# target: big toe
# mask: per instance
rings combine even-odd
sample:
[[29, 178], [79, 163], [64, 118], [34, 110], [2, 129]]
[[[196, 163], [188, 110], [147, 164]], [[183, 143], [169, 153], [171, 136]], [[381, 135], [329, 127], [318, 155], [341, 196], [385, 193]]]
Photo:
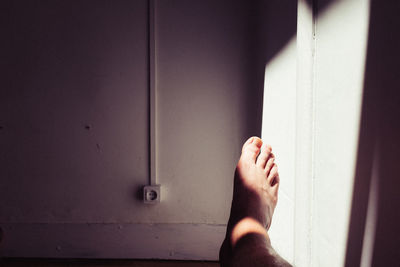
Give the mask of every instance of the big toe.
[[242, 154], [241, 158], [244, 160], [253, 162], [254, 164], [255, 162], [257, 157], [260, 152], [260, 149], [262, 145], [262, 141], [260, 138], [256, 137], [252, 137], [248, 139], [243, 146], [242, 150]]

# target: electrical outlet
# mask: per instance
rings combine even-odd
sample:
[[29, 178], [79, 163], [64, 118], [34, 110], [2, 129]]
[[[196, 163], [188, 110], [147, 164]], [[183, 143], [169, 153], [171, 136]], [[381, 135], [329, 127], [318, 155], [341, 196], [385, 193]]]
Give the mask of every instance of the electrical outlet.
[[160, 185], [150, 185], [148, 186], [144, 186], [143, 193], [144, 204], [156, 204], [160, 202]]

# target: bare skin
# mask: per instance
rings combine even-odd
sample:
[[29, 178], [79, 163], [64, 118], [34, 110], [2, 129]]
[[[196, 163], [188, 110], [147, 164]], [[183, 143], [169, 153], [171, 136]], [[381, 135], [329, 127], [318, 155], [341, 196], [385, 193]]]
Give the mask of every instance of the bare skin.
[[274, 155], [271, 146], [263, 143], [261, 139], [257, 137], [252, 137], [245, 142], [242, 149], [242, 153], [236, 168], [234, 180], [234, 188], [231, 212], [227, 227], [226, 237], [220, 249], [220, 262], [222, 267], [229, 266], [291, 266], [273, 250], [267, 231], [270, 227], [273, 214], [277, 202], [279, 185], [280, 184], [279, 175]]

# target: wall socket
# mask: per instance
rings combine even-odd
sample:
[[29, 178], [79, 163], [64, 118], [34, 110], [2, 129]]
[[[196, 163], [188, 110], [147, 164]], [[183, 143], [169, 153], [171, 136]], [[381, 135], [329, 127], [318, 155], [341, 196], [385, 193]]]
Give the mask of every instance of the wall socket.
[[160, 202], [160, 185], [147, 185], [149, 186], [144, 186], [143, 193], [143, 199], [145, 204], [156, 204]]

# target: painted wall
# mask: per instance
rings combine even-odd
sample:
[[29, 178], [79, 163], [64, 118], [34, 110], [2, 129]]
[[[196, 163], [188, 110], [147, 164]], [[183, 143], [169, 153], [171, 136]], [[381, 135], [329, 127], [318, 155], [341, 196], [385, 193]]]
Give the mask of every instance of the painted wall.
[[[254, 50], [255, 45], [253, 13], [257, 15], [255, 7], [243, 1], [205, 1], [193, 1], [175, 0], [175, 1], [156, 1], [156, 33], [157, 125], [158, 129], [157, 136], [158, 149], [157, 158], [157, 181], [162, 187], [162, 203], [151, 208], [155, 215], [152, 220], [157, 222], [223, 224], [227, 222], [232, 194], [232, 180], [235, 166], [240, 153], [242, 142], [252, 135], [259, 135], [261, 124], [262, 92], [262, 73], [256, 71]], [[254, 79], [261, 81], [258, 85]]]
[[146, 216], [143, 205], [135, 197], [136, 188], [147, 183], [148, 179], [147, 48], [147, 1], [90, 1], [71, 3], [67, 1], [9, 1], [5, 4], [2, 24], [6, 30], [8, 38], [2, 45], [2, 81], [0, 95], [0, 119], [2, 127], [0, 142], [1, 160], [0, 179], [0, 218], [0, 222], [35, 223], [129, 222], [145, 220]]
[[250, 135], [257, 135], [260, 130], [262, 86], [255, 86], [253, 39], [248, 37], [252, 34], [254, 8], [242, 1], [237, 1], [228, 6], [224, 2], [200, 1], [195, 4], [184, 1], [157, 2], [156, 35], [157, 42], [158, 118], [159, 139], [158, 170], [163, 200], [160, 205], [150, 207], [142, 204], [137, 194], [148, 181], [147, 9], [147, 1], [120, 1], [114, 4], [108, 2], [72, 4], [61, 1], [36, 4], [18, 1], [9, 4], [8, 30], [11, 37], [4, 52], [6, 57], [3, 68], [7, 73], [1, 101], [3, 161], [2, 176], [2, 221], [13, 222], [134, 222], [226, 223], [232, 188], [231, 180], [242, 142]]
[[[157, 144], [157, 178], [162, 187], [162, 202], [154, 206], [143, 206], [141, 189], [148, 181], [148, 32], [147, 1], [87, 1], [80, 3], [61, 1], [6, 1], [0, 17], [9, 41], [0, 43], [2, 81], [0, 93], [0, 221], [4, 234], [0, 247], [1, 256], [158, 258], [175, 259], [216, 259], [230, 207], [233, 171], [243, 142], [248, 136], [261, 134], [261, 116], [263, 120], [262, 137], [273, 145], [282, 178], [280, 197], [270, 232], [273, 244], [284, 257], [298, 266], [338, 266], [343, 263], [356, 153], [368, 20], [368, 1], [320, 1], [318, 12], [313, 11], [306, 0], [301, 0], [296, 21], [297, 5], [291, 1], [188, 1], [181, 0], [156, 1]], [[391, 137], [388, 121], [382, 137]], [[384, 238], [378, 241], [385, 245], [388, 241]], [[397, 219], [389, 210], [385, 213]]]
[[[245, 1], [156, 1], [155, 31], [156, 35], [157, 123], [157, 182], [161, 184], [161, 203], [152, 207], [142, 203], [142, 186], [149, 183], [148, 44], [148, 1], [94, 1], [74, 2], [60, 1], [6, 1], [1, 11], [1, 22], [8, 40], [0, 44], [2, 49], [0, 104], [0, 221], [4, 234], [0, 249], [1, 255], [38, 257], [121, 257], [183, 259], [217, 259], [219, 246], [223, 238], [231, 201], [233, 172], [243, 143], [249, 136], [260, 135], [264, 71], [265, 60], [272, 57], [279, 47], [294, 31], [293, 22], [284, 34], [260, 35], [285, 9], [289, 2], [274, 1], [267, 5], [261, 1], [249, 3]], [[270, 10], [265, 22], [265, 10]], [[295, 11], [295, 5], [291, 4], [291, 11]], [[260, 45], [268, 41], [269, 47]]]
[[[265, 71], [265, 80], [263, 118], [262, 139], [266, 142], [272, 145], [273, 152], [276, 157], [275, 161], [278, 166], [281, 183], [279, 191], [278, 201], [269, 233], [273, 247], [277, 250], [280, 255], [290, 262], [293, 263], [294, 243], [294, 221], [296, 174], [295, 176], [296, 128], [296, 78], [297, 74], [296, 67], [296, 56], [297, 52], [296, 45], [296, 39], [295, 35], [283, 45], [278, 54], [268, 62]], [[294, 22], [293, 27], [297, 26]]]
[[398, 66], [400, 61], [400, 39], [398, 35], [394, 34], [400, 25], [400, 19], [396, 15], [400, 10], [400, 5], [398, 1], [387, 1], [384, 6], [380, 1], [371, 0], [371, 7], [369, 34], [364, 89], [360, 139], [358, 151], [359, 155], [357, 162], [349, 237], [347, 245], [347, 253], [346, 266], [396, 266], [400, 261], [399, 249], [400, 235], [398, 229], [400, 222], [400, 195], [398, 189], [400, 185], [398, 174], [400, 170], [398, 159], [400, 128], [397, 122], [400, 115], [400, 103]]
[[278, 204], [270, 233], [273, 245], [281, 255], [297, 266], [340, 266], [344, 264], [356, 161], [367, 42], [367, 36], [369, 21], [369, 1], [354, 0], [350, 1], [319, 1], [313, 5], [308, 1], [299, 1], [297, 34], [266, 67], [263, 126], [263, 138], [271, 142], [276, 154], [282, 180]]
[[315, 91], [315, 110], [314, 125], [315, 141], [314, 145], [313, 196], [313, 217], [312, 226], [313, 232], [311, 260], [315, 266], [338, 266], [343, 265], [345, 260], [348, 229], [357, 154], [362, 97], [364, 88], [364, 79], [369, 20], [369, 0], [353, 0], [351, 1], [336, 1], [332, 3], [319, 13], [316, 23]]

